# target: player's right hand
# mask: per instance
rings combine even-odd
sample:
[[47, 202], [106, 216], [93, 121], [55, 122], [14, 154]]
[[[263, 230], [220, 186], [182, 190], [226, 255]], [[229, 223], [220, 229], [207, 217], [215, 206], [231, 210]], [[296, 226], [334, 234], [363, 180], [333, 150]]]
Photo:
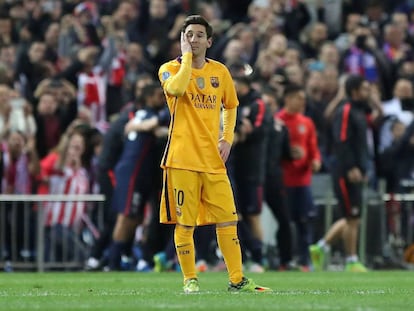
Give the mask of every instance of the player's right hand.
[[192, 52], [192, 48], [190, 42], [189, 44], [188, 38], [187, 38], [185, 33], [183, 32], [181, 32], [181, 48], [182, 56], [184, 53], [191, 52]]

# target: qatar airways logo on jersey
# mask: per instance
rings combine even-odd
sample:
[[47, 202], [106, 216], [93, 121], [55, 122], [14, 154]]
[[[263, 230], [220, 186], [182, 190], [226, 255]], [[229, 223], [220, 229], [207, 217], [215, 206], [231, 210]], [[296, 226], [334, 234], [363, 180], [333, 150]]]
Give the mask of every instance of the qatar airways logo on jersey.
[[215, 95], [203, 94], [199, 94], [189, 93], [189, 96], [191, 101], [195, 108], [202, 109], [214, 109], [216, 108], [217, 100], [217, 96]]

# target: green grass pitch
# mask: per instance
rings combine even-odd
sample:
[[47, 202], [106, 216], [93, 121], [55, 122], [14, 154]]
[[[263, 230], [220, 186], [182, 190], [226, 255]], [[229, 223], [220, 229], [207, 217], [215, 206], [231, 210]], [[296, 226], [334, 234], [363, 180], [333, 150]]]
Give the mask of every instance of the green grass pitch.
[[257, 311], [268, 310], [340, 310], [373, 311], [381, 310], [392, 311], [414, 310], [414, 271], [376, 271], [365, 273], [325, 272], [317, 273], [285, 272], [268, 272], [261, 274], [249, 274], [258, 284], [271, 287], [273, 293], [243, 294], [234, 294], [226, 292], [227, 278], [226, 273], [210, 272], [199, 274], [201, 290], [199, 294], [185, 295], [182, 291], [182, 281], [181, 274], [176, 272], [156, 273], [113, 272], [107, 273], [66, 272], [62, 273], [0, 273], [0, 310], [51, 310], [55, 311], [68, 310], [220, 310], [253, 310]]

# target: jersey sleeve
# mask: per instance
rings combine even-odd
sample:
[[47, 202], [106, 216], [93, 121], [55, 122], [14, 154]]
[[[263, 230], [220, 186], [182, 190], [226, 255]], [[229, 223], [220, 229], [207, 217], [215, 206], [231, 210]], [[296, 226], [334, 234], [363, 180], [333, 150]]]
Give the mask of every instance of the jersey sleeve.
[[224, 90], [223, 103], [223, 107], [226, 109], [231, 109], [236, 108], [239, 104], [233, 80], [230, 73], [226, 67], [224, 67], [224, 84], [223, 86]]
[[229, 143], [230, 145], [233, 143], [234, 137], [234, 130], [236, 122], [237, 114], [237, 110], [238, 109], [235, 108], [231, 109], [224, 109], [223, 114], [223, 139]]
[[183, 55], [178, 71], [174, 73], [168, 63], [161, 66], [158, 74], [161, 84], [165, 92], [169, 95], [181, 97], [184, 94], [189, 84], [191, 76], [192, 54], [188, 52]]

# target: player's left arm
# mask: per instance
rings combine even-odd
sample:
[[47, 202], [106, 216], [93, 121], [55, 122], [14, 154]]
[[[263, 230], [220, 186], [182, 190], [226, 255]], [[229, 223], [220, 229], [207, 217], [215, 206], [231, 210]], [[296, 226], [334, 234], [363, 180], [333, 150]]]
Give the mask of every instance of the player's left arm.
[[219, 141], [219, 149], [220, 155], [224, 162], [226, 162], [230, 153], [231, 147], [234, 137], [234, 130], [236, 122], [237, 114], [237, 108], [233, 108], [229, 109], [223, 108], [223, 130], [222, 137]]
[[219, 141], [219, 150], [222, 160], [226, 162], [230, 153], [231, 147], [233, 143], [234, 137], [234, 131], [236, 123], [237, 115], [237, 107], [239, 103], [237, 97], [235, 88], [229, 71], [225, 67], [225, 71], [223, 77], [223, 86], [224, 91], [223, 98], [223, 128], [222, 137]]

